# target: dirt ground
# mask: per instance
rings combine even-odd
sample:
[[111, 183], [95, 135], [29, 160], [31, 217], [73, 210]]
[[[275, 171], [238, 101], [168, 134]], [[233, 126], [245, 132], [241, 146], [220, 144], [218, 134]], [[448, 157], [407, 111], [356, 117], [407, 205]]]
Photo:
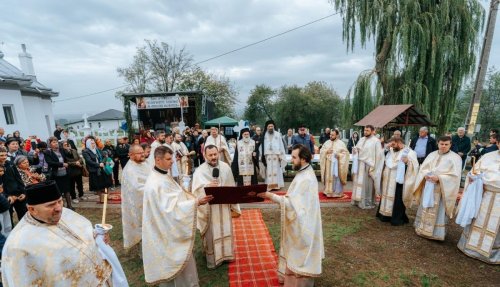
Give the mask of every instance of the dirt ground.
[[[418, 237], [411, 225], [394, 227], [389, 224], [378, 221], [374, 216], [375, 210], [363, 210], [349, 206], [338, 208], [322, 208], [322, 217], [326, 258], [323, 262], [323, 274], [316, 282], [316, 286], [460, 286], [500, 286], [500, 266], [489, 265], [466, 256], [456, 248], [459, 239], [462, 229], [454, 223], [448, 224], [448, 233], [445, 242], [436, 242]], [[112, 245], [120, 259], [129, 280], [130, 286], [147, 286], [144, 282], [142, 260], [139, 256], [139, 248], [134, 248], [128, 251], [123, 250], [120, 209], [108, 209], [108, 220], [114, 227], [111, 233]], [[200, 239], [196, 238], [195, 253], [200, 281], [200, 286], [228, 286], [227, 265], [222, 266], [213, 271], [206, 269], [204, 256], [201, 252]], [[264, 219], [268, 227], [275, 246], [278, 251], [280, 232], [279, 209], [262, 210]], [[103, 209], [85, 208], [76, 210], [96, 224], [100, 220]], [[415, 212], [410, 210], [408, 214], [412, 223], [414, 219]]]
[[[412, 225], [398, 226], [392, 226], [388, 223], [381, 222], [374, 217], [375, 210], [362, 210], [351, 206], [341, 208], [322, 208], [322, 215], [325, 250], [325, 259], [323, 263], [323, 274], [316, 282], [316, 286], [500, 286], [500, 266], [489, 265], [477, 260], [465, 256], [456, 246], [462, 232], [462, 228], [454, 223], [449, 223], [447, 227], [447, 234], [445, 242], [437, 242], [419, 237], [415, 233]], [[278, 242], [279, 232], [279, 210], [263, 210], [264, 218], [271, 231], [276, 247]], [[408, 214], [412, 223], [415, 217], [415, 210], [409, 210]]]

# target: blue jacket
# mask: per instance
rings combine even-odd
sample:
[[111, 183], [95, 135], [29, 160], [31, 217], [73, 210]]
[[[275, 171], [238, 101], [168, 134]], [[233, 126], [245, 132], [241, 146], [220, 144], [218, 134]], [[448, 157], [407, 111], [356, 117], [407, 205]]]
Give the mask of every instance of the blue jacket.
[[296, 145], [297, 144], [302, 144], [308, 148], [313, 155], [314, 153], [314, 145], [311, 140], [310, 137], [311, 136], [307, 134], [303, 137], [298, 134], [296, 135], [294, 135], [292, 139], [292, 146]]

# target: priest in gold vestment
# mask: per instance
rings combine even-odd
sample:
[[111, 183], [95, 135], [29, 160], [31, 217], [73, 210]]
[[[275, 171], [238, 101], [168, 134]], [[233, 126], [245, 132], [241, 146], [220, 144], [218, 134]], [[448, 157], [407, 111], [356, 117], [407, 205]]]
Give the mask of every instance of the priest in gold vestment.
[[240, 138], [237, 143], [235, 151], [233, 160], [231, 166], [232, 171], [238, 186], [245, 186], [258, 184], [256, 167], [255, 163], [257, 162], [256, 153], [256, 146], [255, 141], [250, 138], [250, 130], [247, 128], [243, 128], [240, 132]]
[[[487, 153], [477, 162], [474, 168], [475, 172], [480, 174], [482, 182], [482, 196], [479, 202], [479, 210], [476, 210], [475, 216], [471, 223], [465, 227], [457, 247], [466, 255], [480, 260], [490, 264], [500, 264], [500, 167], [500, 135], [497, 134], [496, 137], [499, 150]], [[473, 180], [467, 180], [464, 190], [467, 190], [468, 185], [473, 184]], [[465, 208], [461, 203], [460, 208]]]
[[318, 183], [313, 169], [310, 164], [312, 155], [308, 148], [301, 144], [293, 146], [292, 155], [292, 163], [293, 167], [297, 172], [287, 192], [283, 197], [269, 192], [259, 194], [260, 197], [267, 198], [279, 204], [281, 209], [281, 231], [278, 272], [280, 281], [284, 281], [284, 286], [291, 286], [304, 287], [314, 286], [314, 278], [320, 276], [322, 272], [322, 259], [324, 259], [324, 250], [321, 213], [318, 192]]
[[231, 158], [229, 152], [229, 147], [226, 140], [224, 136], [220, 134], [218, 128], [214, 127], [211, 127], [210, 132], [210, 134], [205, 140], [204, 146], [212, 145], [216, 146], [219, 152], [219, 159], [229, 165], [231, 164]]
[[13, 229], [4, 245], [2, 257], [2, 280], [3, 286], [10, 287], [35, 286], [66, 287], [73, 286], [112, 286], [112, 267], [101, 255], [94, 237], [92, 223], [85, 218], [69, 209], [64, 208], [61, 196], [53, 180], [26, 187], [26, 199], [28, 207], [28, 212]]
[[[197, 226], [201, 234], [204, 249], [207, 261], [207, 268], [214, 269], [223, 262], [234, 260], [234, 245], [232, 219], [232, 215], [242, 214], [238, 205], [220, 204], [199, 206], [197, 213], [198, 217]], [[219, 160], [219, 155], [217, 147], [213, 145], [207, 145], [205, 148], [205, 162], [197, 168], [193, 176], [193, 182], [192, 186], [193, 194], [198, 198], [206, 196], [204, 187], [226, 186], [235, 186], [234, 178], [230, 166]], [[219, 169], [219, 177], [214, 179], [214, 169]]]
[[428, 155], [420, 167], [415, 183], [415, 189], [413, 194], [413, 198], [407, 200], [407, 202], [412, 202], [416, 201], [420, 203], [417, 213], [414, 224], [417, 235], [430, 239], [444, 241], [446, 233], [446, 229], [447, 217], [452, 218], [460, 186], [462, 166], [462, 158], [450, 150], [451, 146], [451, 137], [447, 136], [439, 137], [438, 144], [438, 150], [433, 152]]
[[349, 165], [349, 152], [344, 142], [340, 138], [339, 131], [335, 129], [330, 132], [330, 139], [323, 144], [320, 153], [321, 180], [325, 188], [323, 192], [327, 197], [343, 197], [343, 188], [347, 181], [347, 176]]
[[182, 135], [177, 132], [174, 136], [174, 140], [171, 145], [174, 150], [174, 154], [177, 160], [176, 161], [179, 172], [179, 174], [181, 177], [190, 175], [192, 171], [192, 165], [190, 156], [196, 153], [194, 151], [190, 152], [186, 146], [182, 141]]
[[152, 169], [145, 161], [144, 154], [144, 149], [139, 145], [131, 145], [129, 152], [129, 161], [122, 171], [121, 186], [122, 204], [121, 202], [123, 238], [124, 249], [129, 249], [133, 247], [141, 241], [142, 233], [143, 198], [146, 179]]
[[381, 145], [380, 140], [373, 135], [374, 127], [368, 124], [364, 129], [364, 135], [353, 149], [353, 153], [357, 159], [353, 159], [353, 166], [356, 166], [353, 176], [352, 204], [357, 206], [363, 209], [367, 209], [375, 207], [375, 196], [380, 194], [381, 177], [384, 164], [384, 151]]
[[193, 253], [196, 227], [197, 207], [206, 203], [211, 200], [211, 196], [196, 198], [191, 194], [185, 191], [167, 172], [173, 163], [173, 151], [165, 147], [158, 147], [155, 151], [155, 166], [147, 179], [144, 192], [143, 231], [142, 238], [142, 247], [145, 279], [148, 284], [158, 284], [162, 287], [170, 286], [174, 287], [178, 286], [191, 287], [199, 286], [195, 259]]
[[406, 207], [404, 203], [405, 196], [410, 198], [414, 190], [415, 181], [419, 168], [416, 152], [404, 146], [401, 137], [394, 137], [386, 144], [389, 149], [385, 159], [385, 166], [382, 177], [381, 198], [377, 214], [377, 217], [384, 222], [389, 222], [393, 225], [402, 225], [409, 222], [406, 212]]

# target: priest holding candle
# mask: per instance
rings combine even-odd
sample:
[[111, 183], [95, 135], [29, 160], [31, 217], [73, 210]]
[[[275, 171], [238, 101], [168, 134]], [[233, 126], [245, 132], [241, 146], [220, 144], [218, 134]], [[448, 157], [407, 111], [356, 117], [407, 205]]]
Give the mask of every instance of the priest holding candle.
[[[5, 244], [2, 256], [2, 283], [6, 286], [129, 286], [122, 272], [115, 277], [114, 264], [118, 264], [116, 271], [122, 271], [118, 261], [112, 262], [104, 258], [109, 254], [109, 250], [103, 251], [98, 244], [99, 239], [109, 243], [109, 236], [105, 233], [104, 238], [96, 236], [91, 224], [87, 219], [69, 209], [63, 208], [63, 203], [61, 195], [54, 181], [48, 181], [26, 187], [26, 197], [28, 212], [12, 231]], [[120, 280], [114, 280], [121, 276]]]

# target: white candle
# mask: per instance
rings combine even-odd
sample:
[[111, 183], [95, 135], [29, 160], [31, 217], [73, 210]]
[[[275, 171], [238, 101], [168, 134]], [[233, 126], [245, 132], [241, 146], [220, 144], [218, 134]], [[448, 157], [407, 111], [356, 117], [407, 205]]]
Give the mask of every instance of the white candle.
[[105, 188], [104, 203], [103, 209], [102, 222], [102, 226], [104, 229], [106, 219], [106, 215], [107, 203], [108, 195], [107, 188]]

